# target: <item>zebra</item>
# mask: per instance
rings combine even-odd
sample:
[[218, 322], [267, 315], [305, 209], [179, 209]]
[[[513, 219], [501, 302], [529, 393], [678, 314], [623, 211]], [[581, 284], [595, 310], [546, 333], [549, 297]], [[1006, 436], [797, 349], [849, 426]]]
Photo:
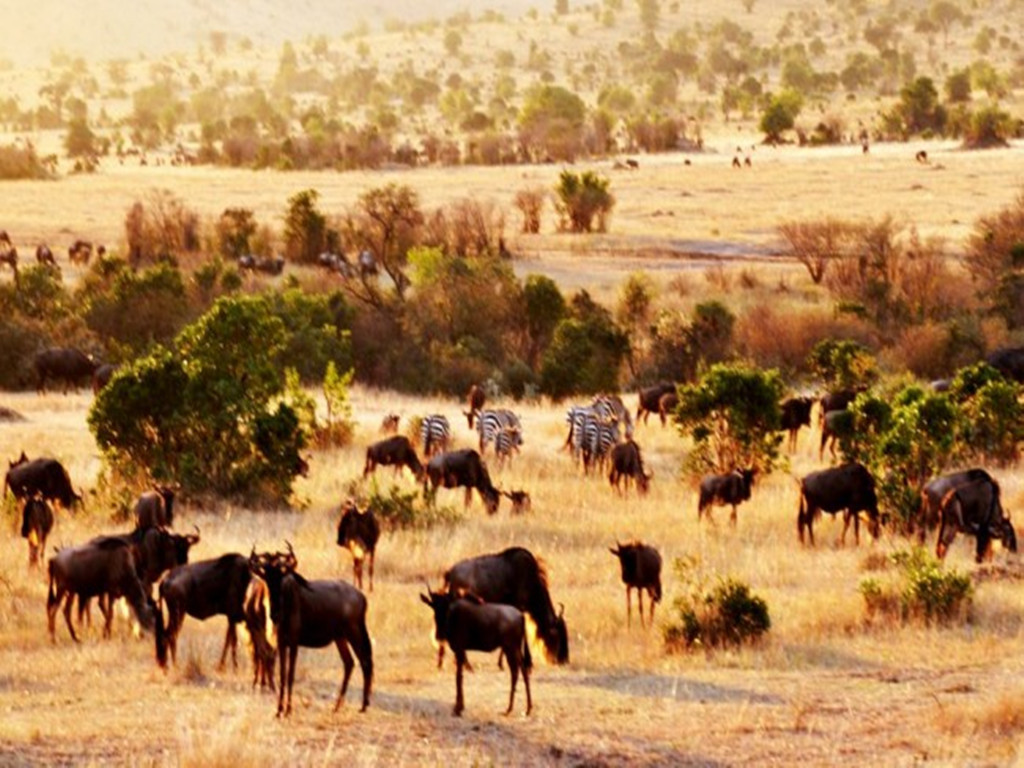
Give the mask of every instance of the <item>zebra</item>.
[[600, 468], [604, 466], [612, 447], [621, 441], [618, 422], [607, 423], [596, 419], [588, 419], [584, 425], [583, 458], [585, 471], [589, 471], [590, 467], [595, 464]]
[[603, 394], [595, 397], [590, 407], [595, 410], [602, 421], [623, 424], [626, 438], [631, 439], [633, 432], [633, 421], [630, 413], [619, 396]]
[[444, 415], [434, 414], [423, 418], [420, 428], [420, 436], [423, 443], [423, 454], [428, 457], [447, 450], [451, 437], [451, 428], [448, 420]]
[[579, 460], [582, 454], [585, 424], [588, 418], [598, 419], [596, 411], [588, 406], [574, 405], [567, 410], [566, 421], [570, 427], [563, 447], [570, 450], [574, 459]]
[[518, 433], [519, 439], [517, 445], [522, 443], [522, 426], [518, 416], [506, 409], [498, 410], [485, 410], [478, 412], [476, 427], [479, 437], [479, 452], [483, 456], [487, 443], [496, 442], [497, 435], [503, 431], [514, 431]]
[[519, 429], [511, 428], [506, 428], [500, 430], [495, 436], [495, 455], [502, 464], [505, 460], [510, 460], [514, 452], [518, 452], [522, 441], [521, 433]]

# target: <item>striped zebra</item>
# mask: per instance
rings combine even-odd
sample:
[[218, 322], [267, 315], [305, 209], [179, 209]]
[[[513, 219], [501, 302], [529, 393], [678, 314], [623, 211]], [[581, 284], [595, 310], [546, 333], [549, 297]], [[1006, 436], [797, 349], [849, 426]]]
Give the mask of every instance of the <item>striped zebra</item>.
[[623, 425], [626, 439], [631, 439], [633, 432], [633, 418], [619, 395], [602, 394], [595, 397], [590, 406], [598, 413], [602, 421]]
[[613, 446], [619, 443], [621, 438], [618, 421], [610, 423], [591, 418], [587, 420], [584, 426], [583, 453], [583, 459], [585, 472], [589, 472], [590, 467], [596, 465], [599, 469], [603, 469]]
[[518, 417], [512, 411], [505, 409], [483, 410], [478, 413], [476, 427], [479, 437], [479, 451], [482, 456], [488, 443], [495, 443], [498, 435], [504, 431], [515, 432], [518, 436], [518, 442], [516, 448], [522, 443], [522, 425]]
[[522, 441], [521, 432], [517, 429], [510, 429], [506, 428], [499, 431], [495, 437], [495, 454], [500, 463], [504, 462], [511, 459], [514, 453], [519, 451]]
[[444, 415], [434, 414], [423, 418], [420, 429], [420, 435], [423, 446], [423, 454], [428, 457], [446, 451], [449, 445], [451, 437], [451, 428], [448, 420]]
[[566, 421], [569, 426], [569, 431], [563, 448], [569, 449], [574, 459], [578, 461], [582, 456], [584, 439], [585, 425], [588, 418], [597, 419], [598, 415], [594, 409], [588, 406], [573, 405], [567, 412]]

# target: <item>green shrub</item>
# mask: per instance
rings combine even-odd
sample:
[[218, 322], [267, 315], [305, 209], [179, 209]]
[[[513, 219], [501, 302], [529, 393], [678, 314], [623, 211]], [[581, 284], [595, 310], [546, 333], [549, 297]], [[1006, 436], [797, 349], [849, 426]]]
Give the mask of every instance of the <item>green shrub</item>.
[[404, 491], [393, 483], [386, 492], [381, 491], [374, 479], [365, 505], [373, 511], [384, 530], [427, 529], [440, 525], [451, 526], [461, 521], [463, 516], [456, 508], [449, 506], [437, 506], [432, 503], [432, 495], [422, 495], [418, 490]]
[[560, 175], [558, 184], [555, 189], [556, 199], [555, 207], [559, 217], [559, 229], [576, 233], [589, 233], [596, 228], [600, 233], [607, 230], [607, 219], [615, 203], [615, 199], [609, 190], [610, 180], [591, 171], [575, 173], [564, 169]]
[[942, 562], [936, 559], [924, 548], [919, 547], [909, 550], [899, 550], [889, 557], [898, 570], [898, 578], [885, 580], [873, 576], [860, 581], [859, 590], [864, 600], [868, 619], [884, 618], [900, 623], [915, 622], [948, 624], [967, 621], [973, 597], [973, 588], [970, 576], [955, 569], [945, 570]]
[[718, 577], [717, 583], [709, 587], [706, 578], [700, 571], [698, 562], [692, 558], [677, 558], [674, 565], [679, 581], [687, 592], [673, 602], [679, 619], [678, 623], [671, 623], [665, 628], [664, 635], [667, 650], [671, 652], [690, 649], [696, 646], [709, 647], [734, 647], [747, 643], [757, 642], [771, 627], [767, 602], [752, 593], [748, 585], [732, 577]]

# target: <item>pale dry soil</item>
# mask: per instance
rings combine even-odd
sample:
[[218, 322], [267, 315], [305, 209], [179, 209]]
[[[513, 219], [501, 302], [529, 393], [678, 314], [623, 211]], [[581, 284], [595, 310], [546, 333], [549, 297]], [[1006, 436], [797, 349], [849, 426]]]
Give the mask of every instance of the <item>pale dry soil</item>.
[[[697, 524], [695, 490], [678, 475], [685, 444], [671, 427], [642, 423], [636, 433], [655, 479], [645, 499], [614, 494], [602, 476], [583, 477], [558, 448], [564, 436], [564, 405], [514, 405], [522, 414], [527, 438], [522, 455], [506, 468], [492, 467], [498, 485], [531, 491], [533, 510], [513, 519], [506, 508], [488, 519], [477, 499], [455, 527], [388, 533], [382, 538], [369, 616], [376, 670], [371, 708], [359, 715], [360, 673], [356, 671], [343, 709], [331, 712], [342, 668], [335, 650], [300, 650], [293, 716], [275, 720], [275, 698], [251, 689], [251, 665], [244, 650], [237, 669], [216, 670], [225, 622], [185, 620], [176, 667], [164, 674], [154, 663], [151, 636], [135, 638], [128, 619], [118, 616], [113, 640], [102, 640], [96, 625], [75, 646], [59, 618], [55, 645], [47, 638], [44, 577], [26, 569], [26, 550], [9, 507], [2, 529], [8, 544], [0, 550], [0, 764], [135, 765], [477, 765], [910, 765], [1013, 765], [1020, 759], [1024, 718], [1021, 564], [1001, 551], [992, 565], [974, 566], [970, 541], [955, 542], [949, 565], [981, 574], [969, 624], [945, 628], [867, 623], [857, 587], [872, 557], [908, 545], [898, 538], [838, 547], [839, 522], [824, 518], [817, 526], [817, 548], [800, 547], [795, 528], [796, 477], [818, 466], [812, 436], [804, 433], [789, 472], [761, 481], [732, 529], [725, 509], [717, 510], [714, 524]], [[445, 568], [460, 558], [514, 545], [527, 546], [547, 561], [555, 603], [563, 603], [571, 637], [572, 664], [559, 668], [544, 663], [539, 647], [533, 680], [534, 712], [527, 718], [521, 682], [513, 716], [504, 717], [509, 681], [493, 657], [477, 654], [466, 680], [467, 713], [453, 719], [454, 671], [450, 653], [441, 672], [436, 669], [431, 616], [417, 598], [425, 579], [436, 585]], [[382, 414], [448, 413], [461, 446], [474, 442], [454, 402], [356, 389], [353, 398], [358, 428], [353, 447], [314, 456], [310, 477], [296, 484], [301, 511], [260, 512], [183, 505], [175, 526], [203, 532], [191, 559], [294, 545], [305, 576], [350, 578], [350, 557], [333, 544], [339, 500], [360, 482], [364, 446], [375, 439]], [[660, 636], [682, 587], [670, 564], [677, 556], [697, 556], [709, 578], [734, 574], [769, 603], [773, 629], [758, 647], [739, 651], [666, 655]], [[24, 394], [1, 398], [28, 421], [0, 425], [3, 456], [53, 454], [64, 461], [77, 485], [92, 488], [102, 464], [84, 422], [91, 395]], [[665, 558], [665, 597], [652, 628], [627, 627], [618, 567], [606, 547], [634, 536], [656, 544]], [[80, 543], [96, 533], [126, 529], [90, 494], [87, 510], [73, 517], [60, 512], [50, 545]], [[1019, 509], [1024, 490], [1016, 470], [999, 473], [1010, 510]], [[438, 503], [462, 507], [461, 492], [441, 492]], [[391, 470], [379, 470], [376, 483], [392, 483]]]

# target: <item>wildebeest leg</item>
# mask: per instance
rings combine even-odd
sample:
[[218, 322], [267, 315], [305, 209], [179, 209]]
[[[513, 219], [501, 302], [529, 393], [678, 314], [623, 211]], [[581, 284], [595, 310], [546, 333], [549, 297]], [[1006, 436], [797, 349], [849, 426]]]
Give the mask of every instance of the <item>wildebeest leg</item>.
[[730, 519], [730, 523], [731, 527], [735, 527], [737, 522], [737, 508], [736, 504], [732, 504], [732, 511]]
[[354, 661], [345, 638], [337, 638], [336, 643], [344, 668], [343, 680], [341, 686], [334, 710], [336, 712], [341, 706], [347, 690], [354, 666]]
[[437, 668], [440, 669], [442, 668], [445, 649], [445, 644], [443, 641], [438, 644], [438, 659]]
[[237, 657], [236, 653], [237, 647], [237, 637], [235, 623], [229, 619], [228, 626], [223, 647], [222, 652], [218, 666], [218, 670], [223, 670], [225, 666], [227, 654], [230, 647], [233, 663], [233, 667], [237, 670]]
[[72, 638], [77, 643], [80, 641], [75, 632], [71, 620], [72, 601], [74, 597], [74, 593], [68, 592], [65, 598], [63, 611], [67, 627]]
[[514, 701], [515, 692], [518, 680], [519, 664], [519, 660], [516, 653], [521, 653], [521, 649], [513, 647], [508, 650], [507, 656], [508, 656], [511, 684], [508, 707], [504, 714], [507, 716], [512, 712]]
[[986, 556], [991, 554], [991, 538], [986, 527], [982, 526], [977, 532], [976, 541], [976, 563], [982, 563], [986, 558]]
[[457, 689], [455, 705], [453, 711], [453, 716], [460, 717], [464, 709], [463, 684], [463, 669], [466, 663], [465, 651], [455, 650], [456, 662], [456, 689]]
[[114, 613], [114, 605], [115, 599], [112, 595], [108, 595], [106, 600], [103, 600], [103, 594], [98, 601], [104, 619], [103, 638], [110, 638], [112, 631], [112, 624]]
[[638, 600], [638, 611], [641, 624], [641, 628], [644, 628], [643, 594], [643, 589], [637, 586]]
[[529, 677], [530, 671], [529, 666], [524, 663], [522, 669], [523, 680], [526, 692], [527, 702], [526, 714], [529, 715], [532, 709], [532, 698]]
[[649, 596], [649, 618], [648, 625], [649, 627], [653, 626], [653, 620], [655, 609], [656, 604], [654, 598], [654, 594], [652, 590], [648, 590]]
[[278, 700], [277, 717], [281, 717], [284, 707], [284, 702], [288, 679], [287, 672], [288, 654], [289, 650], [287, 646], [279, 640], [278, 650], [279, 664], [279, 681]]
[[626, 592], [627, 612], [627, 628], [631, 627], [631, 587], [627, 586]]
[[51, 641], [55, 644], [55, 620], [56, 614], [60, 607], [60, 600], [64, 595], [63, 588], [58, 588], [55, 592], [52, 586], [52, 577], [51, 579], [51, 587], [48, 593], [47, 604], [48, 629], [51, 637]]
[[471, 486], [467, 486], [465, 491], [464, 500], [464, 507], [468, 508], [471, 502], [472, 494], [472, 490], [473, 490]]
[[373, 581], [374, 567], [375, 553], [371, 550], [368, 555], [369, 575], [369, 591], [372, 592], [373, 590]]

